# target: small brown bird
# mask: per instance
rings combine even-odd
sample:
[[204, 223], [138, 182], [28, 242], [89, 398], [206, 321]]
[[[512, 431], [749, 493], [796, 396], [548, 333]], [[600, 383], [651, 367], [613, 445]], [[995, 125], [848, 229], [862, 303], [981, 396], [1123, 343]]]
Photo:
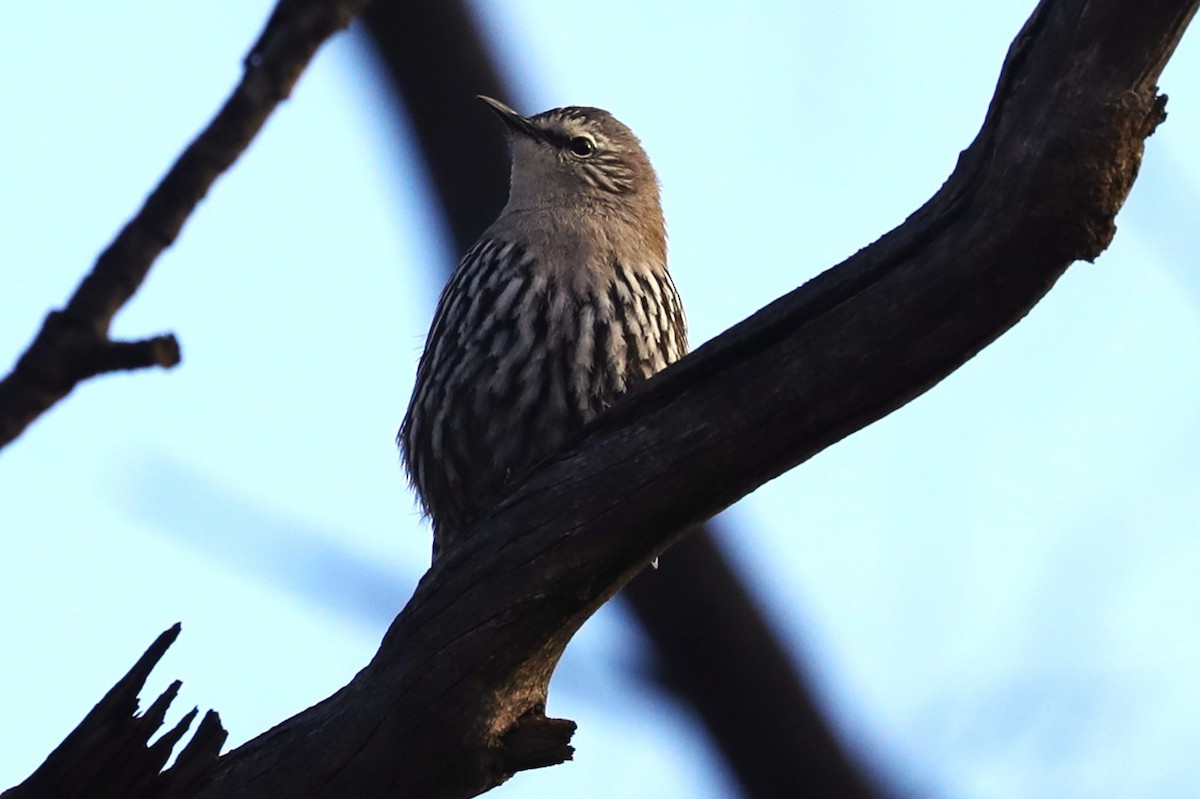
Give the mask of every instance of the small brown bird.
[[512, 167], [509, 199], [501, 214], [463, 258], [441, 295], [421, 359], [412, 399], [397, 438], [411, 482], [434, 526], [434, 557], [454, 546], [456, 537], [475, 516], [487, 509], [502, 487], [559, 448], [567, 437], [599, 414], [634, 383], [650, 376], [687, 353], [686, 323], [679, 295], [667, 269], [665, 232], [656, 174], [634, 133], [604, 109], [564, 106], [528, 118], [492, 98], [481, 97], [502, 119], [512, 139]]

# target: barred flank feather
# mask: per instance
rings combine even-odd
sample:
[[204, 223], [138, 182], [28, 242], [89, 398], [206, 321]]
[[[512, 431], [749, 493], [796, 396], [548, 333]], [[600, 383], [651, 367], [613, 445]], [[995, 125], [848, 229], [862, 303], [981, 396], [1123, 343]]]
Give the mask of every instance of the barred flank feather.
[[[569, 435], [611, 405], [616, 396], [686, 354], [686, 328], [680, 299], [665, 265], [665, 241], [654, 173], [631, 132], [604, 111], [570, 107], [519, 120], [530, 127], [515, 131], [513, 190], [504, 213], [465, 256], [441, 295], [418, 371], [416, 387], [399, 436], [410, 478], [434, 523], [435, 553], [453, 545], [454, 536], [473, 518], [487, 508], [504, 485], [558, 449]], [[597, 158], [580, 161], [564, 149], [581, 134], [595, 143]], [[521, 200], [555, 194], [557, 202], [523, 208]], [[522, 185], [523, 172], [543, 187]], [[542, 139], [528, 130], [546, 132]]]

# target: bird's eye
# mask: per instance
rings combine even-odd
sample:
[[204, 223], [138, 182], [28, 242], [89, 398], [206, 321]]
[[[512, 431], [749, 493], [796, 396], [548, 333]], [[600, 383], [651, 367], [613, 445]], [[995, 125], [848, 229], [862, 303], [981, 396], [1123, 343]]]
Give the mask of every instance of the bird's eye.
[[584, 136], [576, 136], [570, 140], [569, 145], [570, 150], [576, 155], [580, 157], [585, 157], [589, 156], [595, 152], [596, 146], [594, 142], [591, 138]]

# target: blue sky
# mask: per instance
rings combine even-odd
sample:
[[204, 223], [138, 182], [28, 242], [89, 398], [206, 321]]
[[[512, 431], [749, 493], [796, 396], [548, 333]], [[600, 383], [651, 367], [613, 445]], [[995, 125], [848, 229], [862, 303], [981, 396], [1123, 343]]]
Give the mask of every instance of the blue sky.
[[[219, 709], [236, 745], [330, 693], [365, 663], [426, 564], [429, 547], [392, 447], [445, 262], [455, 258], [428, 203], [402, 118], [391, 117], [361, 40], [351, 33], [331, 43], [244, 158], [213, 191], [119, 319], [115, 333], [133, 338], [168, 329], [181, 336], [185, 363], [174, 371], [111, 377], [85, 384], [0, 455], [0, 626], [0, 788], [23, 780], [162, 630], [180, 620], [184, 633], [153, 676], [148, 694], [182, 678], [178, 714], [194, 704]], [[1113, 246], [1094, 264], [1077, 264], [1027, 320], [927, 395], [758, 491], [730, 512], [729, 549], [821, 691], [837, 727], [878, 772], [919, 795], [974, 798], [1189, 796], [1200, 778], [1191, 743], [1200, 738], [1200, 637], [1192, 620], [1200, 598], [1196, 489], [1200, 475], [1200, 271], [1196, 270], [1200, 208], [1200, 41], [1193, 31], [1162, 78], [1170, 119], [1153, 138]], [[612, 2], [603, 8], [528, 0], [477, 7], [527, 112], [570, 103], [606, 106], [639, 133], [661, 176], [673, 267], [698, 344], [885, 233], [936, 190], [980, 125], [1005, 51], [1033, 2], [866, 4]], [[270, 4], [130, 1], [111, 7], [14, 5], [0, 39], [0, 117], [0, 349], [9, 364], [232, 86]], [[640, 637], [616, 605], [602, 611], [575, 639], [552, 687], [550, 712], [580, 722], [575, 763], [517, 777], [492, 796], [728, 796], [731, 784], [687, 713], [645, 686]], [[479, 136], [500, 135], [482, 108]]]

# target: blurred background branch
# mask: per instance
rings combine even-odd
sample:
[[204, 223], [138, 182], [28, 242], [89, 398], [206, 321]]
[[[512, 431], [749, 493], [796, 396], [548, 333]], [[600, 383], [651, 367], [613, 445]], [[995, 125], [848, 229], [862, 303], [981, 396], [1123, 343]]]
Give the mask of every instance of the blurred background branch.
[[[850, 799], [883, 796], [855, 766], [825, 722], [816, 703], [766, 617], [717, 543], [718, 525], [711, 523], [684, 539], [664, 557], [661, 569], [641, 574], [621, 594], [652, 645], [659, 685], [675, 694], [692, 708], [748, 796], [765, 799], [787, 796], [835, 797]], [[440, 204], [442, 219], [458, 253], [464, 253], [498, 214], [508, 195], [508, 144], [495, 130], [475, 95], [498, 97], [526, 114], [539, 112], [520, 101], [502, 73], [464, 0], [417, 4], [378, 0], [363, 14], [366, 30], [414, 132]], [[447, 279], [455, 263], [443, 262]], [[585, 96], [575, 103], [592, 104]]]

